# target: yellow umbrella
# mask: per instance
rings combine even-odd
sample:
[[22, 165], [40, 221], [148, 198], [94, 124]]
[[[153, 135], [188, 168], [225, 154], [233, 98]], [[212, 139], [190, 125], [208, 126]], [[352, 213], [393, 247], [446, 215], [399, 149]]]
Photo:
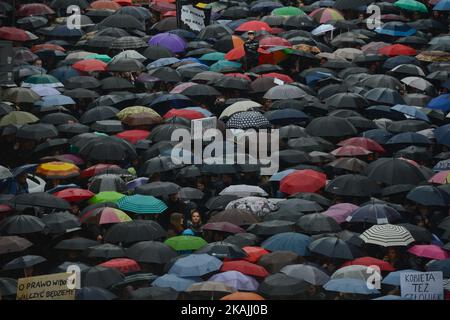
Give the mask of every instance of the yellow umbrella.
[[37, 167], [36, 174], [46, 178], [53, 179], [63, 179], [75, 177], [80, 174], [80, 169], [75, 165], [71, 163], [54, 161], [55, 162], [50, 162], [41, 164]]
[[117, 112], [117, 116], [120, 120], [124, 120], [127, 117], [134, 114], [141, 113], [148, 113], [148, 114], [153, 116], [156, 118], [160, 118], [160, 116], [156, 111], [151, 108], [143, 106], [131, 106], [133, 107], [128, 107], [122, 110], [118, 113]]

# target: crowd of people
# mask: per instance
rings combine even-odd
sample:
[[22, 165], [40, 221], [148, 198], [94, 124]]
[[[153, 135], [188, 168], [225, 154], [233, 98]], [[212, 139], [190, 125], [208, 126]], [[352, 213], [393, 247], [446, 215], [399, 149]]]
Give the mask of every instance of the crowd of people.
[[[16, 300], [17, 279], [63, 272], [72, 264], [81, 267], [81, 288], [76, 290], [76, 299], [214, 299], [239, 300], [286, 299], [406, 299], [399, 284], [402, 272], [442, 272], [442, 300], [450, 297], [450, 116], [450, 59], [449, 0], [399, 1], [342, 0], [298, 1], [221, 1], [196, 4], [199, 9], [210, 11], [211, 23], [199, 31], [178, 28], [174, 1], [139, 3], [129, 0], [57, 0], [36, 3], [16, 1], [16, 7], [0, 1], [1, 22], [0, 39], [12, 43], [12, 81], [1, 86], [0, 121], [0, 297]], [[280, 169], [272, 175], [261, 174], [264, 163], [218, 162], [179, 164], [172, 158], [179, 145], [171, 136], [177, 129], [191, 130], [191, 123], [213, 118], [220, 133], [231, 132], [238, 136], [249, 130], [277, 130], [279, 148], [272, 150]], [[81, 8], [80, 28], [69, 28], [66, 9], [72, 4]], [[372, 266], [378, 267], [380, 286], [368, 286]], [[373, 4], [381, 11], [379, 16], [368, 9]], [[246, 159], [255, 141], [247, 141]]]

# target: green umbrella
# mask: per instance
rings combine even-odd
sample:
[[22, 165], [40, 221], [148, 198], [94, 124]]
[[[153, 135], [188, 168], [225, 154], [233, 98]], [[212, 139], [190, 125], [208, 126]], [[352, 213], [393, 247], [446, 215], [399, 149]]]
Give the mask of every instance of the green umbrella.
[[220, 61], [225, 60], [225, 53], [219, 52], [210, 52], [212, 53], [208, 53], [203, 55], [198, 59], [205, 61]]
[[29, 85], [49, 85], [53, 87], [63, 87], [64, 85], [55, 77], [51, 75], [47, 74], [36, 74], [38, 75], [33, 75], [29, 77], [24, 81], [22, 86]]
[[107, 202], [116, 202], [122, 198], [126, 196], [122, 194], [114, 191], [105, 191], [97, 194], [88, 201], [92, 204]]
[[172, 237], [166, 240], [164, 243], [169, 246], [173, 249], [177, 251], [193, 250], [197, 250], [201, 248], [206, 245], [207, 245], [207, 243], [203, 238], [194, 236], [185, 236], [181, 235], [183, 236], [178, 236]]
[[13, 111], [1, 118], [0, 123], [0, 127], [6, 126], [9, 125], [22, 125], [39, 121], [37, 117], [30, 113], [22, 111]]
[[428, 10], [424, 4], [420, 2], [413, 0], [399, 0], [394, 3], [394, 5], [402, 9], [410, 11], [415, 11], [427, 13], [429, 11]]
[[283, 7], [274, 9], [271, 13], [271, 15], [280, 16], [288, 16], [305, 15], [305, 14], [300, 8], [289, 6], [285, 7]]
[[103, 54], [93, 54], [85, 57], [85, 59], [93, 59], [105, 62], [106, 63], [108, 63], [113, 59], [107, 55]]
[[239, 72], [242, 66], [243, 65], [237, 62], [236, 62], [224, 60], [217, 62], [210, 66], [210, 71], [219, 72], [224, 72], [222, 73], [229, 72]]
[[117, 203], [120, 209], [126, 211], [138, 214], [159, 214], [167, 209], [167, 205], [162, 201], [152, 196], [140, 195], [134, 195], [132, 196], [127, 196], [120, 199]]

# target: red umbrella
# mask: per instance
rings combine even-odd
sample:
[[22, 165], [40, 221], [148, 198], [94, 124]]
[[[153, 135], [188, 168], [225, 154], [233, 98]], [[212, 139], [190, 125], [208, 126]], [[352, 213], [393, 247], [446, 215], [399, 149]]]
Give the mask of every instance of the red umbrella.
[[145, 140], [150, 134], [150, 132], [146, 130], [128, 130], [117, 134], [115, 135], [120, 138], [128, 141], [133, 144], [135, 144], [140, 140]]
[[46, 43], [42, 44], [34, 45], [31, 49], [32, 52], [35, 52], [43, 50], [58, 51], [60, 51], [65, 52], [66, 50], [62, 47], [55, 44]]
[[111, 164], [99, 164], [92, 166], [82, 171], [80, 177], [83, 178], [88, 178], [92, 177], [96, 175], [103, 170], [108, 169], [119, 169], [121, 168], [117, 165]]
[[342, 265], [342, 267], [344, 267], [352, 265], [357, 265], [368, 266], [375, 265], [379, 267], [381, 271], [387, 271], [392, 272], [390, 271], [395, 271], [395, 268], [389, 263], [385, 261], [371, 257], [361, 257], [347, 262]]
[[239, 32], [256, 31], [262, 31], [264, 30], [269, 32], [270, 33], [272, 32], [272, 28], [266, 23], [261, 21], [256, 20], [252, 20], [244, 23], [239, 26], [235, 31]]
[[339, 147], [330, 153], [336, 156], [349, 157], [358, 156], [362, 156], [371, 154], [372, 152], [365, 149], [365, 148], [357, 146], [348, 145], [348, 146]]
[[205, 230], [218, 231], [236, 234], [237, 233], [245, 233], [245, 230], [238, 226], [228, 222], [211, 222], [213, 223], [208, 223], [204, 225], [202, 229]]
[[16, 13], [16, 15], [20, 17], [33, 16], [50, 15], [55, 13], [51, 8], [44, 4], [40, 3], [33, 3], [29, 4], [26, 4], [22, 5]]
[[276, 46], [285, 46], [289, 47], [293, 45], [287, 40], [283, 38], [279, 37], [271, 36], [273, 37], [264, 37], [260, 42], [260, 46], [264, 48], [265, 49]]
[[191, 120], [200, 119], [205, 118], [204, 114], [195, 110], [185, 109], [170, 109], [162, 118], [166, 119], [174, 117], [178, 117], [185, 118]]
[[122, 6], [132, 6], [133, 2], [132, 4], [132, 0], [114, 0], [114, 2], [115, 2]]
[[77, 188], [68, 188], [63, 190], [62, 190], [55, 193], [54, 194], [55, 197], [61, 198], [69, 202], [77, 202], [89, 199], [95, 195], [95, 194], [88, 190]]
[[283, 178], [280, 183], [280, 191], [289, 194], [294, 194], [300, 192], [307, 192], [314, 193], [318, 191], [325, 186], [326, 182], [326, 175], [320, 172], [315, 171], [310, 169], [304, 170], [299, 170], [292, 173]]
[[226, 75], [224, 76], [232, 77], [241, 78], [246, 80], [251, 81], [251, 79], [248, 75], [240, 73], [228, 73], [223, 75]]
[[270, 73], [267, 73], [262, 75], [261, 77], [264, 78], [276, 78], [281, 80], [285, 83], [291, 83], [295, 81], [291, 78], [291, 77], [287, 75], [274, 72]]
[[379, 53], [390, 57], [402, 55], [411, 56], [413, 56], [417, 54], [416, 50], [408, 46], [400, 44], [395, 44], [393, 45], [389, 45], [382, 48], [378, 50]]
[[234, 260], [232, 261], [224, 261], [220, 270], [221, 272], [230, 271], [238, 271], [244, 274], [251, 276], [263, 278], [267, 277], [269, 274], [265, 268], [261, 266], [251, 263], [245, 260]]
[[5, 213], [12, 212], [13, 210], [13, 208], [6, 204], [0, 204], [0, 213]]
[[[243, 47], [238, 47], [231, 50], [225, 55], [225, 59], [230, 61], [242, 59], [245, 55], [245, 51]], [[260, 53], [266, 53], [266, 52], [263, 48], [259, 48], [258, 51]]]
[[18, 28], [10, 27], [1, 27], [0, 30], [0, 39], [8, 40], [12, 41], [23, 42], [33, 40], [32, 35], [31, 33], [28, 33], [24, 30]]
[[104, 9], [105, 10], [111, 10], [115, 11], [120, 9], [121, 7], [122, 6], [113, 1], [107, 0], [99, 0], [92, 2], [90, 5], [91, 8], [100, 10]]
[[163, 13], [163, 17], [176, 17], [176, 11], [168, 11]]
[[72, 69], [73, 68], [79, 71], [85, 72], [102, 71], [106, 71], [107, 67], [106, 63], [99, 60], [93, 59], [85, 59], [87, 60], [83, 60], [79, 61], [72, 65]]
[[450, 258], [450, 254], [437, 245], [415, 245], [408, 249], [408, 252], [417, 256], [436, 260], [444, 260]]
[[337, 144], [340, 146], [348, 146], [348, 145], [352, 146], [356, 146], [364, 148], [367, 150], [378, 153], [384, 153], [385, 151], [383, 147], [377, 142], [371, 139], [362, 137], [353, 137], [355, 138], [350, 138], [342, 141]]
[[105, 262], [98, 265], [101, 266], [115, 269], [125, 274], [128, 273], [137, 272], [141, 271], [141, 269], [138, 263], [134, 260], [126, 258], [115, 258], [117, 259], [112, 259], [106, 262]]
[[158, 12], [163, 12], [172, 11], [176, 10], [176, 5], [172, 3], [176, 1], [170, 1], [164, 0], [166, 1], [152, 1], [150, 5], [150, 9], [154, 10]]
[[253, 246], [246, 246], [242, 248], [247, 254], [248, 256], [243, 259], [252, 263], [256, 263], [262, 255], [269, 254], [270, 252], [265, 249], [261, 247]]

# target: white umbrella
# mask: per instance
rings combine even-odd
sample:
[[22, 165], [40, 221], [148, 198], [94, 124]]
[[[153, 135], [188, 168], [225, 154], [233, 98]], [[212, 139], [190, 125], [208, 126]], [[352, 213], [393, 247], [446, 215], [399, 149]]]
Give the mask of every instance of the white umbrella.
[[235, 195], [239, 197], [260, 196], [267, 196], [268, 194], [261, 188], [257, 186], [255, 186], [242, 184], [240, 185], [232, 185], [222, 190], [219, 195]]
[[258, 103], [250, 100], [246, 101], [240, 101], [233, 104], [227, 107], [222, 113], [219, 118], [229, 117], [235, 113], [243, 111], [247, 111], [250, 110], [254, 108], [260, 108], [261, 104]]
[[368, 271], [368, 266], [358, 265], [351, 265], [339, 269], [334, 272], [331, 276], [331, 279], [356, 279], [366, 281], [372, 274], [373, 273]]
[[147, 60], [147, 58], [142, 55], [138, 52], [134, 50], [125, 50], [127, 51], [123, 51], [116, 55], [113, 59], [113, 61], [119, 59], [125, 58], [129, 59], [133, 59], [143, 62]]
[[332, 31], [336, 29], [333, 25], [329, 24], [323, 24], [311, 31], [311, 34], [317, 36], [315, 35], [320, 35], [330, 31]]

